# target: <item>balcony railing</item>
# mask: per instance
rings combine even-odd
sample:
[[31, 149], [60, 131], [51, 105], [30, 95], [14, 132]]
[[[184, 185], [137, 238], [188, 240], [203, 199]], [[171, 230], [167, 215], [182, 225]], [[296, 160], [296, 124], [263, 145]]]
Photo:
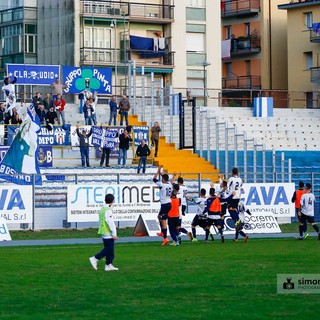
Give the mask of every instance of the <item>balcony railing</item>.
[[310, 42], [315, 43], [320, 43], [320, 30], [316, 32], [314, 30], [310, 30]]
[[233, 1], [227, 0], [223, 0], [225, 1], [221, 1], [221, 16], [224, 17], [228, 17], [244, 15], [255, 15], [259, 13], [260, 11], [260, 0], [237, 0]]
[[314, 67], [310, 68], [311, 75], [311, 79], [310, 79], [312, 83], [320, 83], [320, 67]]
[[261, 76], [249, 75], [247, 76], [242, 76], [227, 78], [222, 78], [222, 88], [225, 89], [260, 89], [261, 87]]
[[173, 23], [174, 17], [174, 6], [172, 5], [157, 4], [139, 3], [133, 2], [111, 1], [96, 1], [86, 0], [81, 2], [81, 14], [85, 16], [92, 17], [92, 15], [97, 16], [105, 17], [124, 16], [130, 20], [138, 20], [149, 21], [153, 23], [162, 22], [168, 20]]
[[231, 39], [231, 56], [245, 55], [254, 53], [258, 53], [261, 51], [260, 42], [260, 38], [254, 38], [250, 36], [248, 37], [242, 37]]
[[117, 62], [119, 65], [123, 65], [130, 60], [135, 60], [138, 65], [151, 65], [155, 67], [160, 66], [174, 66], [174, 52], [168, 51], [157, 52], [149, 50], [135, 50], [128, 48], [125, 50], [121, 49], [117, 49], [116, 56], [113, 48], [99, 48], [85, 47], [80, 48], [81, 65], [88, 65], [97, 64], [109, 66], [114, 66]]

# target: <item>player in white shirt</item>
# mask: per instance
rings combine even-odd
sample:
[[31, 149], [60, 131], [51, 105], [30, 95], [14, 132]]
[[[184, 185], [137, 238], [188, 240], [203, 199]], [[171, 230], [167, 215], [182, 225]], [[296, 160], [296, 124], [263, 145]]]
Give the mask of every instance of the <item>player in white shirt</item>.
[[14, 76], [13, 75], [13, 80], [10, 76], [6, 76], [4, 80], [4, 85], [2, 88], [3, 91], [6, 99], [6, 110], [5, 112], [10, 114], [11, 117], [12, 115], [12, 109], [15, 107], [16, 103], [15, 84], [17, 82], [17, 78]]
[[[162, 166], [159, 166], [157, 171], [153, 178], [153, 181], [159, 186], [160, 190], [160, 201], [161, 205], [159, 215], [158, 213], [159, 225], [160, 223], [161, 232], [156, 235], [161, 236], [164, 238], [162, 245], [164, 246], [170, 241], [167, 237], [167, 225], [168, 213], [171, 209], [171, 201], [170, 196], [173, 189], [172, 185], [169, 181], [169, 176], [165, 173], [161, 174]], [[161, 176], [161, 180], [160, 182], [160, 178]]]
[[242, 184], [243, 184], [242, 180], [238, 175], [238, 168], [233, 168], [232, 171], [232, 177], [230, 177], [227, 183], [228, 194], [229, 193], [230, 194], [234, 193], [234, 196], [230, 201], [228, 205], [228, 210], [231, 217], [235, 223], [239, 220], [238, 211], [238, 204], [240, 200], [242, 189]]
[[244, 226], [245, 213], [251, 215], [251, 213], [249, 209], [246, 209], [245, 205], [243, 201], [240, 201], [238, 204], [238, 209], [237, 207], [239, 220], [235, 223], [235, 227], [236, 231], [235, 233], [235, 237], [233, 240], [234, 242], [238, 241], [238, 238], [239, 234], [244, 237], [244, 241], [247, 242], [249, 238], [247, 234], [242, 231]]
[[300, 218], [299, 231], [300, 237], [297, 239], [301, 240], [305, 239], [304, 238], [302, 233], [307, 231], [306, 222], [310, 222], [313, 227], [318, 234], [318, 240], [320, 240], [320, 236], [319, 229], [318, 225], [314, 223], [314, 211], [315, 197], [313, 193], [311, 192], [312, 186], [310, 183], [306, 183], [305, 188], [305, 193], [301, 196], [300, 203], [301, 206], [299, 212], [298, 210], [298, 215]]
[[197, 205], [198, 206], [196, 215], [195, 216], [193, 220], [191, 225], [192, 231], [192, 236], [189, 232], [188, 234], [189, 238], [194, 242], [198, 241], [196, 235], [196, 226], [201, 226], [204, 230], [207, 226], [207, 216], [203, 214], [203, 212], [206, 206], [206, 199], [207, 201], [206, 193], [206, 189], [202, 188], [200, 192], [200, 196], [195, 200], [194, 201]]

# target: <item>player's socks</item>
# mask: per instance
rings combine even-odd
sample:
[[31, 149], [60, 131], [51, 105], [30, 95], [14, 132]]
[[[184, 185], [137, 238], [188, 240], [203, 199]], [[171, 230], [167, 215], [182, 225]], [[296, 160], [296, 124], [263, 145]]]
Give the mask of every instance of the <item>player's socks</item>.
[[209, 234], [209, 230], [207, 228], [205, 231], [205, 241], [208, 241]]
[[196, 238], [196, 228], [192, 228], [192, 232], [193, 238]]
[[299, 232], [301, 239], [303, 237], [304, 227], [304, 225], [299, 225]]
[[239, 235], [239, 231], [237, 230], [236, 229], [235, 236], [236, 241], [237, 240]]
[[223, 235], [223, 229], [222, 228], [218, 228], [218, 230], [221, 236]]
[[167, 238], [167, 229], [162, 229], [162, 231], [164, 239]]
[[180, 228], [179, 231], [185, 234], [188, 234], [188, 231], [184, 228]]
[[239, 231], [239, 233], [242, 237], [246, 237], [246, 235], [243, 231]]
[[317, 233], [319, 233], [319, 229], [318, 225], [314, 224], [313, 227]]

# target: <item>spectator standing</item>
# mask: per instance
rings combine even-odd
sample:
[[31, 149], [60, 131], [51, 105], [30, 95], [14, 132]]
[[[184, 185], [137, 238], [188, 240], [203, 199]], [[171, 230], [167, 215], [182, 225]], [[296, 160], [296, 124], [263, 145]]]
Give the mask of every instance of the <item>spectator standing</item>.
[[60, 94], [58, 94], [56, 100], [54, 100], [55, 109], [57, 113], [58, 124], [60, 125], [61, 123], [60, 118], [62, 121], [62, 125], [65, 125], [65, 111], [64, 113], [65, 103], [66, 105], [65, 101]]
[[52, 130], [53, 126], [57, 120], [57, 114], [55, 110], [54, 111], [54, 106], [51, 106], [50, 110], [46, 113], [46, 117], [47, 127], [49, 130]]
[[45, 111], [48, 112], [53, 105], [53, 99], [52, 99], [50, 94], [48, 93], [46, 93], [46, 95], [44, 99], [43, 98], [43, 103]]
[[114, 96], [113, 94], [112, 98], [109, 103], [110, 109], [109, 126], [111, 125], [113, 119], [114, 125], [114, 126], [116, 125], [117, 111], [118, 107], [115, 94]]
[[109, 162], [111, 149], [110, 148], [108, 145], [108, 141], [107, 136], [108, 127], [106, 127], [106, 128], [103, 132], [104, 135], [102, 141], [101, 154], [100, 167], [102, 167], [105, 160], [106, 167], [110, 167]]
[[0, 124], [4, 124], [5, 114], [5, 110], [4, 103], [0, 103]]
[[129, 148], [129, 144], [132, 140], [132, 139], [127, 130], [125, 129], [123, 133], [120, 134], [119, 139], [119, 150], [118, 165], [122, 164], [121, 163], [121, 158], [124, 166], [125, 164], [126, 166], [127, 151]]
[[56, 78], [56, 81], [51, 84], [51, 87], [53, 91], [53, 100], [54, 102], [57, 98], [59, 94], [61, 97], [63, 93], [63, 89], [67, 88], [67, 84], [61, 84], [59, 78]]
[[78, 125], [77, 124], [76, 132], [79, 138], [79, 144], [80, 148], [81, 160], [82, 167], [86, 167], [84, 166], [90, 167], [89, 156], [89, 139], [92, 133], [92, 128], [88, 134], [87, 133], [85, 129], [82, 129], [82, 132], [80, 133]]
[[36, 112], [39, 118], [41, 124], [46, 124], [46, 113], [43, 105], [39, 105], [38, 109], [36, 109]]
[[96, 125], [97, 125], [96, 111], [96, 107], [98, 102], [98, 97], [97, 92], [95, 92], [93, 98], [92, 95], [89, 99], [90, 104], [92, 108], [92, 112], [91, 116], [93, 124]]
[[41, 98], [41, 94], [40, 92], [36, 92], [35, 96], [32, 99], [32, 103], [35, 107], [36, 113], [37, 111], [38, 110], [40, 105], [43, 105], [43, 99]]
[[147, 144], [146, 145], [145, 140], [142, 140], [136, 151], [136, 154], [139, 158], [139, 160], [137, 172], [139, 174], [142, 167], [142, 171], [144, 174], [146, 170], [146, 166], [147, 158], [150, 154], [151, 153], [149, 148]]
[[83, 106], [83, 110], [85, 122], [86, 125], [92, 125], [93, 121], [92, 116], [94, 109], [92, 105], [90, 103], [90, 99], [87, 99], [85, 105]]
[[159, 138], [159, 134], [161, 131], [161, 130], [160, 126], [158, 122], [155, 122], [153, 127], [151, 129], [151, 140], [152, 146], [155, 146], [155, 151], [154, 156], [157, 157], [158, 153]]
[[129, 126], [128, 117], [128, 113], [130, 109], [130, 103], [125, 94], [124, 96], [123, 94], [122, 98], [119, 103], [119, 107], [120, 121], [120, 126], [123, 126], [123, 120], [125, 117], [126, 125], [127, 126]]

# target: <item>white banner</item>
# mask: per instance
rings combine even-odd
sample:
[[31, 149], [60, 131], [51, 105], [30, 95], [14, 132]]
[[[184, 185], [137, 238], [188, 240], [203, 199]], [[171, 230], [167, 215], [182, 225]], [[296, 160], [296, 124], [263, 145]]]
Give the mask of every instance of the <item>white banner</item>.
[[104, 199], [106, 194], [111, 192], [115, 197], [115, 203], [113, 207], [113, 216], [115, 221], [136, 221], [140, 214], [158, 213], [160, 208], [159, 195], [159, 188], [154, 184], [130, 184], [108, 185], [80, 185], [68, 186], [67, 203], [67, 216], [68, 222], [95, 222], [99, 220], [98, 213], [101, 207], [105, 204]]
[[1, 219], [0, 220], [0, 241], [10, 241], [12, 240], [10, 234], [10, 233], [7, 227], [5, 220]]
[[0, 218], [4, 219], [8, 223], [32, 223], [33, 197], [32, 186], [26, 185], [15, 185], [13, 186], [0, 186]]

